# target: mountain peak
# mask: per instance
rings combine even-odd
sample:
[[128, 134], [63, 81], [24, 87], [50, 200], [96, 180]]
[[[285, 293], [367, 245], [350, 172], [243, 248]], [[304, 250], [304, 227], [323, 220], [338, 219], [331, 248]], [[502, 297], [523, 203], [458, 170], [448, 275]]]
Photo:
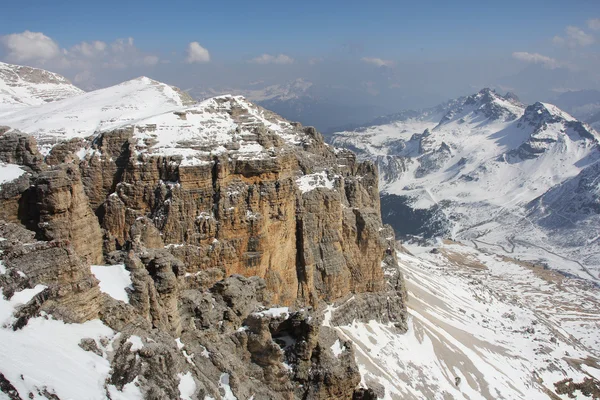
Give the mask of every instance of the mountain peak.
[[538, 124], [543, 122], [548, 123], [554, 123], [562, 121], [577, 121], [572, 116], [553, 105], [548, 103], [536, 102], [526, 108], [523, 118], [530, 123]]
[[64, 77], [58, 74], [41, 69], [31, 67], [9, 64], [0, 62], [0, 112], [9, 112], [17, 108], [21, 108], [25, 106], [38, 105], [56, 101], [84, 93], [82, 90], [73, 85]]
[[446, 115], [442, 119], [439, 125], [446, 124], [453, 121], [456, 121], [461, 124], [468, 120], [474, 121], [477, 120], [481, 122], [482, 118], [489, 121], [498, 121], [503, 122], [512, 121], [520, 117], [523, 112], [523, 106], [518, 100], [514, 100], [516, 96], [503, 97], [491, 88], [484, 88], [477, 93], [458, 100], [454, 106], [450, 108]]

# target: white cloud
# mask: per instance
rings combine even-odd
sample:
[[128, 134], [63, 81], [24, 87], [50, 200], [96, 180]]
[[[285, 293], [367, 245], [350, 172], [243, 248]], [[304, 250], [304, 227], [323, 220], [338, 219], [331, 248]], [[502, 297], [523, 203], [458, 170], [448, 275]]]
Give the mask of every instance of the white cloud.
[[387, 67], [391, 67], [395, 65], [395, 62], [394, 62], [390, 60], [386, 60], [379, 58], [364, 57], [360, 60], [364, 62], [375, 65], [379, 67], [385, 66]]
[[157, 65], [159, 61], [159, 57], [154, 55], [148, 55], [143, 58], [142, 62], [144, 65], [151, 66]]
[[577, 27], [573, 26], [569, 26], [565, 29], [566, 37], [558, 36], [553, 37], [553, 44], [561, 46], [565, 45], [572, 48], [580, 46], [582, 47], [590, 45], [595, 42], [595, 38], [591, 35], [586, 33], [581, 29]]
[[14, 62], [36, 61], [43, 62], [59, 57], [62, 54], [60, 48], [54, 40], [40, 32], [31, 32], [27, 30], [21, 33], [16, 33], [0, 36], [0, 41], [7, 50], [7, 59]]
[[186, 63], [208, 63], [210, 60], [210, 55], [207, 49], [203, 47], [197, 42], [192, 42], [188, 44]]
[[127, 38], [120, 38], [114, 41], [111, 45], [112, 52], [117, 53], [124, 53], [134, 48], [134, 40], [131, 36]]
[[536, 53], [520, 52], [515, 52], [511, 54], [514, 59], [528, 63], [540, 64], [547, 68], [554, 69], [560, 66], [560, 62], [553, 58]]
[[68, 52], [74, 54], [74, 55], [79, 54], [85, 57], [89, 58], [93, 58], [98, 56], [104, 54], [107, 47], [107, 43], [100, 41], [94, 41], [89, 43], [87, 42], [82, 42], [72, 47]]
[[92, 73], [88, 70], [85, 70], [75, 75], [73, 82], [76, 84], [80, 84], [84, 85], [88, 83], [89, 82], [93, 81], [94, 77]]
[[588, 28], [595, 31], [600, 30], [600, 18], [595, 18], [597, 19], [591, 19], [587, 21]]
[[294, 63], [294, 59], [287, 55], [283, 54], [279, 54], [276, 56], [265, 53], [257, 57], [250, 60], [249, 63], [260, 64], [277, 64], [281, 65], [290, 64]]

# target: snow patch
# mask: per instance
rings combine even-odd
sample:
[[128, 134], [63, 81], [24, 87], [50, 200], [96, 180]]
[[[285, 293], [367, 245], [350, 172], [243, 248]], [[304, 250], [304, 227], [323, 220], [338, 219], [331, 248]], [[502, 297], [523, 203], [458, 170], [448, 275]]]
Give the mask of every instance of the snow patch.
[[179, 380], [178, 390], [179, 390], [181, 400], [191, 400], [195, 398], [193, 396], [196, 390], [196, 384], [192, 375], [189, 371], [184, 374], [178, 374]]
[[[0, 162], [0, 185], [9, 182], [13, 181], [18, 178], [26, 172], [15, 164], [9, 164]], [[0, 191], [2, 190], [0, 187]]]
[[283, 316], [284, 318], [288, 316], [289, 314], [289, 308], [287, 307], [276, 307], [257, 312], [253, 314], [256, 315], [263, 317], [277, 318]]
[[134, 335], [131, 335], [127, 340], [127, 342], [132, 344], [130, 351], [136, 351], [141, 350], [144, 346], [142, 339], [138, 336]]
[[93, 265], [90, 267], [92, 273], [100, 282], [99, 286], [101, 291], [118, 300], [129, 303], [129, 298], [126, 289], [128, 288], [132, 288], [132, 283], [130, 273], [122, 263], [117, 265], [103, 266]]
[[[305, 175], [295, 180], [298, 186], [302, 193], [306, 193], [311, 191], [317, 188], [324, 188], [332, 190], [334, 187], [335, 181], [332, 179], [330, 179], [326, 171], [322, 171], [322, 172]], [[337, 178], [337, 175], [332, 178]]]
[[223, 390], [224, 394], [223, 395], [223, 400], [238, 400], [236, 396], [233, 393], [229, 384], [230, 377], [228, 373], [223, 373], [220, 377], [219, 384], [219, 388]]
[[332, 344], [331, 349], [333, 353], [336, 357], [338, 357], [345, 351], [345, 347], [341, 345], [341, 343], [339, 339], [337, 339], [333, 345]]

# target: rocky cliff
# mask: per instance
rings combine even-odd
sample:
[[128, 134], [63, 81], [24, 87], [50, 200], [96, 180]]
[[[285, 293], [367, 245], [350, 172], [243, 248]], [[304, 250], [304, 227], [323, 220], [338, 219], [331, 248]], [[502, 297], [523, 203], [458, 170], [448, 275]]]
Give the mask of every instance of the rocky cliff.
[[[328, 399], [373, 398], [372, 392], [358, 386], [361, 380], [350, 343], [339, 336], [330, 326], [373, 319], [395, 323], [399, 331], [405, 329], [405, 293], [401, 275], [395, 274], [393, 282], [385, 279], [382, 267], [396, 269], [393, 232], [381, 224], [376, 169], [370, 162], [358, 162], [353, 153], [329, 148], [317, 131], [287, 121], [238, 97], [225, 96], [100, 131], [69, 137], [36, 136], [47, 151], [42, 156], [33, 137], [8, 127], [0, 131], [0, 162], [21, 167], [23, 175], [0, 185], [1, 245], [5, 273], [0, 275], [1, 292], [9, 303], [26, 291], [42, 288], [34, 297], [9, 313], [5, 328], [17, 331], [48, 315], [72, 324], [89, 324], [98, 319], [113, 332], [102, 337], [81, 337], [80, 348], [110, 365], [99, 391], [113, 400], [133, 391], [149, 399], [193, 398]], [[91, 273], [90, 264], [121, 265], [130, 282], [121, 301], [109, 296], [102, 276]], [[4, 371], [2, 391], [23, 399], [31, 393], [52, 393], [53, 398], [68, 398], [68, 389], [17, 382]]]

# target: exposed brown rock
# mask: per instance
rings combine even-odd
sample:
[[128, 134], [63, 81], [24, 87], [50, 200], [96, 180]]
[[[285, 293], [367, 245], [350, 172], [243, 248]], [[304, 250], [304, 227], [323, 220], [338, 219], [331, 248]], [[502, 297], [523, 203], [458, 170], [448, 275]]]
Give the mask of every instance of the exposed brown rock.
[[[0, 222], [0, 250], [8, 272], [0, 281], [5, 296], [40, 283], [48, 287], [16, 312], [14, 329], [20, 329], [43, 311], [71, 323], [98, 318], [121, 334], [110, 351], [111, 372], [107, 383], [121, 390], [136, 379], [147, 399], [178, 398], [179, 374], [190, 372], [196, 385], [196, 397], [222, 398], [224, 378], [238, 398], [301, 399], [334, 399], [373, 398], [373, 391], [357, 390], [360, 378], [351, 343], [338, 336], [335, 330], [321, 323], [325, 303], [340, 302], [331, 318], [332, 325], [372, 319], [396, 323], [400, 331], [406, 328], [405, 288], [394, 257], [393, 232], [381, 225], [376, 168], [370, 163], [358, 162], [351, 152], [330, 149], [316, 129], [292, 125], [302, 140], [292, 146], [264, 125], [252, 126], [246, 109], [233, 106], [228, 112], [247, 129], [236, 133], [269, 149], [260, 157], [232, 157], [227, 153], [187, 165], [181, 156], [153, 155], [140, 151], [134, 127], [101, 133], [96, 138], [72, 140], [55, 145], [44, 161], [31, 138], [20, 134], [0, 133], [0, 160], [23, 165], [29, 172], [0, 190], [0, 216], [14, 223]], [[102, 262], [123, 263], [131, 276], [129, 304], [112, 299], [100, 291], [88, 265]], [[331, 184], [302, 191], [297, 179], [312, 173], [324, 174]], [[87, 351], [104, 354], [105, 348], [90, 338], [79, 345]], [[258, 312], [274, 305], [291, 307], [278, 316]], [[133, 350], [127, 338], [134, 334], [142, 339], [143, 349]], [[227, 143], [227, 150], [239, 150], [239, 142]], [[183, 111], [178, 118], [187, 121], [189, 116]], [[334, 344], [343, 350], [334, 355]], [[144, 126], [148, 133], [157, 127]]]

